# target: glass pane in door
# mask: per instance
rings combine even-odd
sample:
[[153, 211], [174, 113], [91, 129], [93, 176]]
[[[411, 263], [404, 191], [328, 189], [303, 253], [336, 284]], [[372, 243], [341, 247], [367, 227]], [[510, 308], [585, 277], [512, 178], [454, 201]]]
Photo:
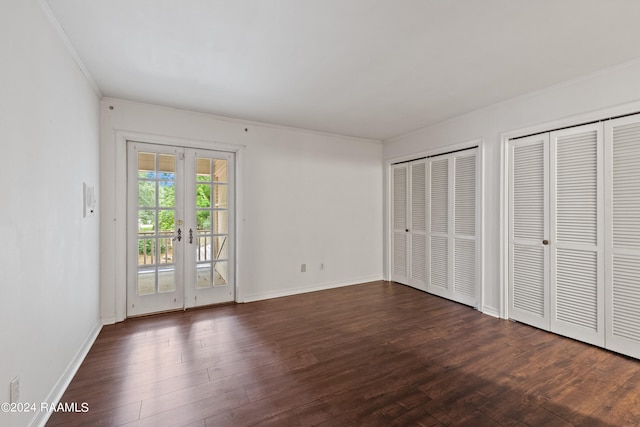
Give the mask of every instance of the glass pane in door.
[[197, 278], [195, 286], [199, 289], [227, 284], [228, 237], [228, 206], [227, 199], [228, 187], [227, 160], [223, 159], [201, 158], [196, 158], [196, 232], [195, 241]]
[[138, 296], [167, 292], [173, 292], [176, 288], [175, 265], [173, 254], [173, 239], [175, 232], [175, 156], [171, 154], [162, 154], [138, 152], [138, 198], [138, 251], [137, 292]]

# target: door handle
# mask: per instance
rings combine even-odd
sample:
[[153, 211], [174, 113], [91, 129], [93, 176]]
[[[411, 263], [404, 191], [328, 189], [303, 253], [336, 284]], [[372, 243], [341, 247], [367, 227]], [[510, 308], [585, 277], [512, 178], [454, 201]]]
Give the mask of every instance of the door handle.
[[549, 243], [549, 241], [545, 239], [545, 240], [542, 241], [543, 246], [544, 245], [548, 245]]
[[181, 241], [182, 237], [181, 235], [182, 233], [180, 227], [177, 231], [177, 235], [172, 238], [172, 241], [177, 241], [175, 240]]
[[193, 230], [191, 229], [189, 229], [189, 244], [192, 244], [193, 242]]

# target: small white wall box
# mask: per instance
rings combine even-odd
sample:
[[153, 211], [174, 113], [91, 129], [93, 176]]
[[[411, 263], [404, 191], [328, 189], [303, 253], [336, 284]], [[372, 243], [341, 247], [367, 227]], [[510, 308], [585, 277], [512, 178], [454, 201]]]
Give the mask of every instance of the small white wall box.
[[90, 186], [83, 182], [83, 217], [87, 217], [87, 214], [93, 215], [95, 210], [96, 201], [95, 192], [94, 186]]

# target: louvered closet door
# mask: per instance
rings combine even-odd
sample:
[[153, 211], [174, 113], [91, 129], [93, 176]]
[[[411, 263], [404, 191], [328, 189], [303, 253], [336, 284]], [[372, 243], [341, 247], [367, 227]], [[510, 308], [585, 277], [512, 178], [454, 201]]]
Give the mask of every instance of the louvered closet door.
[[550, 261], [550, 327], [551, 331], [600, 346], [604, 346], [604, 267], [603, 216], [602, 130], [602, 125], [598, 123], [550, 133], [550, 233], [549, 237]]
[[408, 164], [402, 164], [400, 165], [393, 165], [391, 170], [392, 176], [392, 224], [393, 226], [391, 254], [391, 280], [405, 284], [409, 284], [408, 274], [409, 270], [408, 249], [408, 203], [409, 199], [408, 194]]
[[550, 325], [548, 297], [549, 289], [549, 246], [544, 243], [549, 234], [548, 179], [548, 158], [549, 134], [544, 134], [510, 141], [510, 155], [509, 240], [509, 312], [512, 319], [548, 330]]
[[452, 239], [453, 253], [453, 289], [452, 299], [471, 306], [477, 306], [478, 284], [478, 267], [477, 263], [478, 241], [476, 232], [477, 224], [477, 149], [470, 152], [466, 151], [453, 157], [452, 161], [454, 166], [453, 201], [454, 210], [453, 217], [453, 235]]
[[450, 243], [449, 220], [450, 205], [449, 198], [449, 157], [444, 156], [431, 159], [429, 163], [429, 231], [428, 236], [429, 254], [427, 292], [447, 298], [451, 298], [450, 269]]
[[607, 211], [606, 226], [606, 269], [605, 273], [606, 317], [606, 345], [609, 349], [635, 357], [640, 359], [640, 115], [609, 121], [605, 126], [605, 189], [608, 205], [611, 209]]
[[409, 284], [414, 287], [424, 290], [426, 285], [426, 265], [427, 261], [426, 254], [426, 163], [423, 159], [409, 164], [410, 172], [410, 213], [409, 217], [410, 221], [409, 234], [408, 232], [410, 250], [409, 263]]
[[428, 164], [430, 173], [428, 199], [429, 224], [428, 231], [428, 273], [427, 291], [452, 300], [476, 307], [478, 303], [479, 280], [477, 222], [478, 164], [477, 148], [432, 158]]

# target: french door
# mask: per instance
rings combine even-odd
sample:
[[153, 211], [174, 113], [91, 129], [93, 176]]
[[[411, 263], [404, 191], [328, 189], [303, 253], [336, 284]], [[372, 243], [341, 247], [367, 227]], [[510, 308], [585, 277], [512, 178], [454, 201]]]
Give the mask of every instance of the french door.
[[234, 155], [230, 153], [142, 143], [129, 141], [128, 150], [127, 299], [127, 315], [132, 316], [231, 301], [235, 300], [234, 255], [234, 202], [233, 197]]

